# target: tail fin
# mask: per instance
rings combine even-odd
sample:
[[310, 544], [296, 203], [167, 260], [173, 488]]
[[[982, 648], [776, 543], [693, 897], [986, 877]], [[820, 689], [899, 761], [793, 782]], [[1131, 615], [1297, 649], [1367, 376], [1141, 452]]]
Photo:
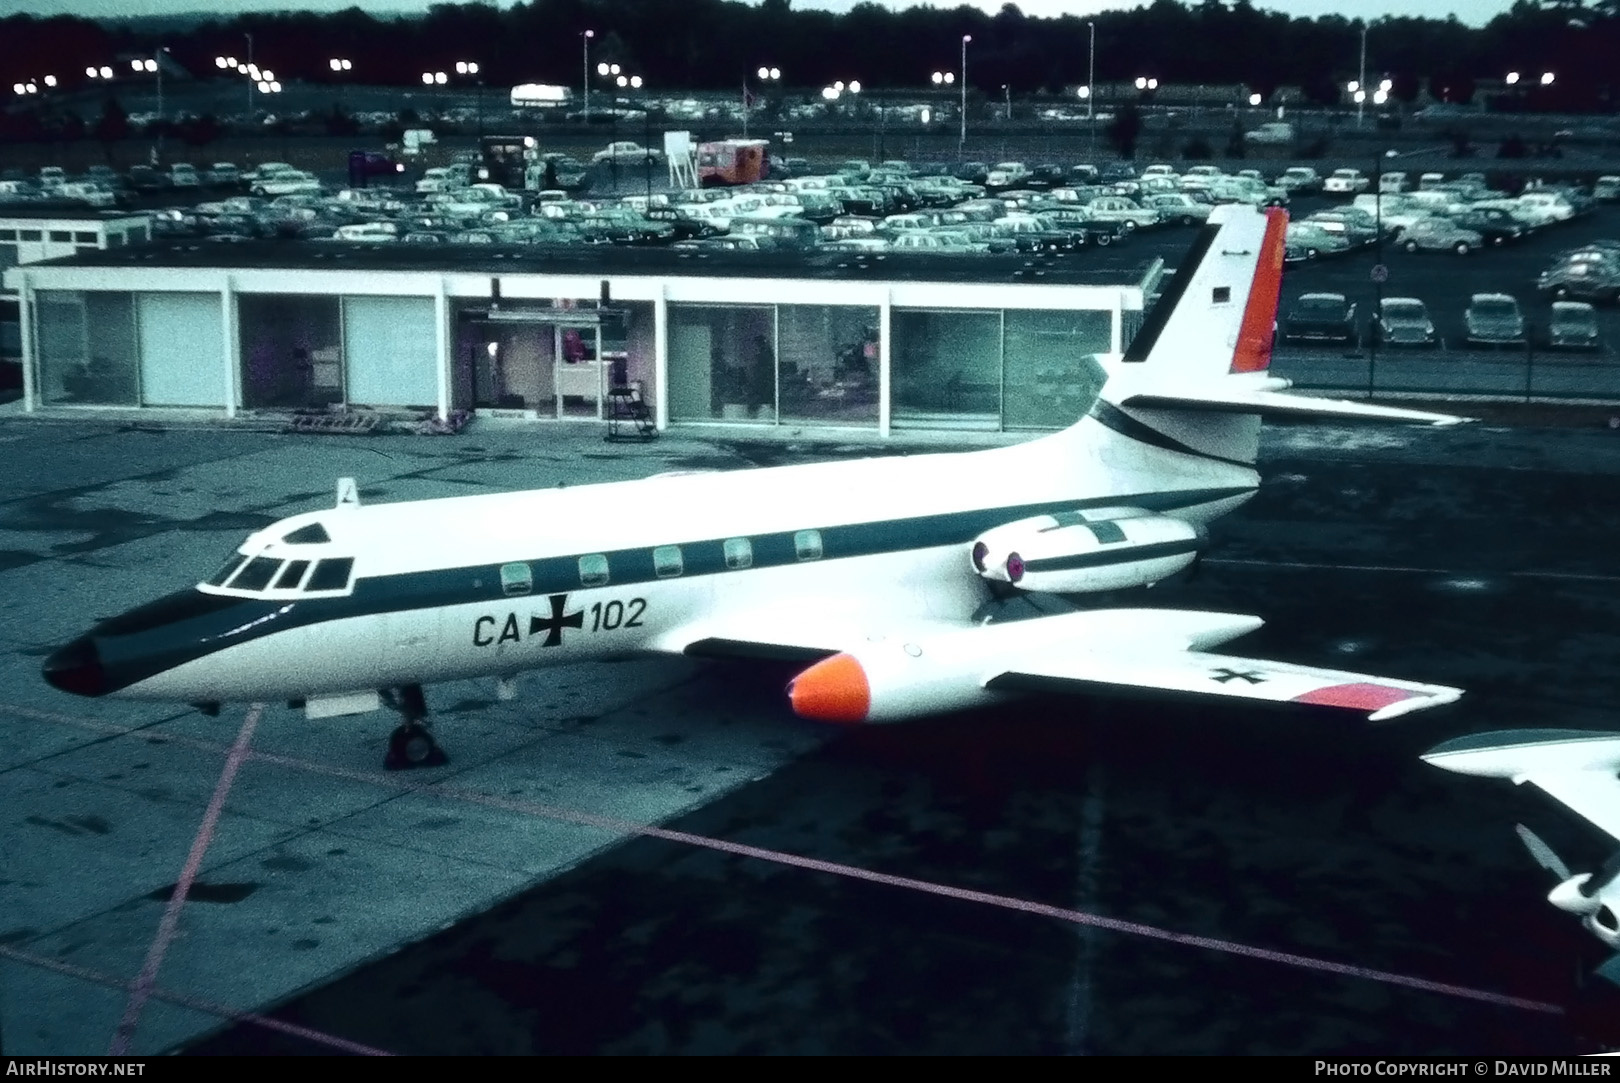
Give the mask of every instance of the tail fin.
[[1127, 371], [1136, 364], [1151, 370], [1155, 382], [1167, 387], [1189, 378], [1203, 382], [1212, 377], [1233, 373], [1264, 372], [1268, 367], [1282, 273], [1287, 213], [1277, 208], [1261, 212], [1247, 206], [1234, 204], [1217, 206], [1120, 362]]
[[1258, 454], [1260, 415], [1237, 412], [1217, 415], [1137, 401], [1147, 394], [1182, 394], [1227, 382], [1227, 377], [1242, 376], [1241, 384], [1257, 387], [1274, 387], [1267, 375], [1283, 264], [1287, 212], [1234, 204], [1217, 206], [1114, 370], [1091, 415], [1121, 435], [1208, 458], [1252, 465]]
[[1321, 417], [1451, 424], [1469, 419], [1425, 412], [1285, 394], [1288, 382], [1268, 374], [1284, 258], [1287, 212], [1233, 204], [1217, 207], [1120, 361], [1114, 367], [1091, 416], [1123, 437], [1200, 457], [1252, 465], [1257, 457], [1261, 419], [1265, 416]]

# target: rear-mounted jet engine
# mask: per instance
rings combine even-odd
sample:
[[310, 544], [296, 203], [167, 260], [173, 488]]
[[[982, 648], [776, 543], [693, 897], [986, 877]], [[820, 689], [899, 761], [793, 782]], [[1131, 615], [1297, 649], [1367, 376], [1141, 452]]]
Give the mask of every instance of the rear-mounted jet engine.
[[1190, 523], [1139, 509], [1109, 508], [1061, 513], [1022, 520], [993, 528], [979, 537], [970, 550], [974, 571], [987, 580], [1008, 583], [1021, 590], [1058, 594], [1108, 591], [1152, 585], [1191, 566], [1206, 541], [1206, 531]]

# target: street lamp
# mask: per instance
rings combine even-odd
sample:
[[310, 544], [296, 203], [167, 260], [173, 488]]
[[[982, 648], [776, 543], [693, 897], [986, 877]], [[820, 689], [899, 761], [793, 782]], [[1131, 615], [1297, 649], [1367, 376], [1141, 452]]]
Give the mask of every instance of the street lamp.
[[1544, 86], [1552, 85], [1555, 80], [1555, 76], [1553, 72], [1548, 71], [1543, 73], [1540, 80], [1541, 85]]
[[1357, 128], [1362, 127], [1364, 114], [1365, 92], [1363, 88], [1367, 86], [1366, 69], [1366, 60], [1368, 25], [1364, 20], [1361, 27], [1359, 79], [1351, 87], [1352, 93], [1357, 94]]
[[1096, 46], [1095, 23], [1088, 20], [1089, 51], [1088, 56], [1088, 79], [1082, 95], [1087, 101], [1087, 120], [1089, 125], [1094, 121], [1094, 100], [1093, 89], [1095, 85], [1095, 64]]
[[935, 86], [950, 85], [955, 82], [955, 74], [952, 72], [946, 72], [934, 71], [931, 77], [932, 82]]
[[139, 58], [131, 60], [131, 69], [138, 73], [153, 73], [156, 78], [158, 121], [162, 121], [165, 116], [161, 67], [156, 55], [167, 52], [167, 47], [160, 47], [157, 54], [150, 58]]
[[582, 111], [584, 122], [588, 125], [590, 118], [590, 100], [589, 77], [590, 70], [589, 53], [590, 42], [594, 35], [594, 31], [588, 29], [581, 32], [583, 57], [582, 66], [582, 90], [583, 98]]
[[961, 74], [960, 78], [961, 94], [961, 103], [959, 145], [959, 156], [965, 155], [966, 117], [966, 101], [967, 79], [966, 67], [967, 57], [967, 46], [971, 40], [971, 35], [964, 34], [962, 38], [961, 51]]

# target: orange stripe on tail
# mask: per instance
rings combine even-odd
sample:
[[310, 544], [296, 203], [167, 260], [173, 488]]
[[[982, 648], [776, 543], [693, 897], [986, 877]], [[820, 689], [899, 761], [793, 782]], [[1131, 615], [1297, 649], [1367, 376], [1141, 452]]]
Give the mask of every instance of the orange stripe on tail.
[[1267, 222], [1254, 280], [1250, 291], [1233, 356], [1232, 373], [1265, 371], [1269, 366], [1279, 298], [1280, 284], [1283, 268], [1287, 213], [1278, 207], [1266, 210]]

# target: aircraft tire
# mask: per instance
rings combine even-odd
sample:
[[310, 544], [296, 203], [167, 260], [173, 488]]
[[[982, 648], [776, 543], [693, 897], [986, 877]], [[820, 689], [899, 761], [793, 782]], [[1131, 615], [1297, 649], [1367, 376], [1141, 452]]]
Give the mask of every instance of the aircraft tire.
[[398, 770], [445, 765], [448, 761], [446, 755], [439, 747], [426, 727], [408, 724], [397, 727], [391, 735], [388, 754], [385, 760], [385, 767], [390, 770]]

